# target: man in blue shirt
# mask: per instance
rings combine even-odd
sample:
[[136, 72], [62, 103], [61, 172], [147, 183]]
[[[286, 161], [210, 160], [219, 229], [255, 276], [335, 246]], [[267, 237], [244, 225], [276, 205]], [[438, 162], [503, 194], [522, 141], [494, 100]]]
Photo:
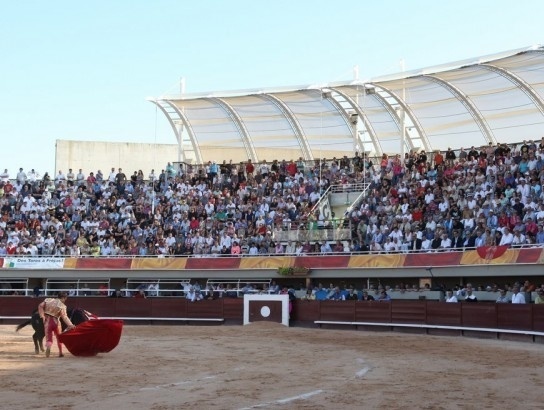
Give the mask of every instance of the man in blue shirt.
[[331, 295], [327, 298], [330, 300], [337, 300], [335, 301], [341, 300], [345, 300], [345, 296], [344, 295], [340, 290], [338, 286], [336, 286], [333, 291]]
[[539, 224], [538, 229], [538, 231], [536, 235], [536, 243], [539, 244], [544, 244], [544, 228], [542, 224]]

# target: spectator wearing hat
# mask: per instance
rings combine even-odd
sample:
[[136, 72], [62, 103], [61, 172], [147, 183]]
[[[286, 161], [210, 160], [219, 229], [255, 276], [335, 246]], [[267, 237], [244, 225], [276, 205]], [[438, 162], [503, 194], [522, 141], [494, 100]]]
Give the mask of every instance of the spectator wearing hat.
[[520, 195], [522, 204], [523, 203], [525, 203], [530, 194], [530, 187], [527, 183], [526, 179], [523, 177], [519, 179], [519, 184], [516, 189], [516, 192]]

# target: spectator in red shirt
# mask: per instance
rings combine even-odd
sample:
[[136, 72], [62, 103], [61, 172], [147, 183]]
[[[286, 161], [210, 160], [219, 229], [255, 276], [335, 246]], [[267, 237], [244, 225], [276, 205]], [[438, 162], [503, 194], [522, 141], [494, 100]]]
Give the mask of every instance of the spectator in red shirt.
[[17, 246], [10, 241], [9, 240], [7, 247], [6, 246], [6, 251], [8, 255], [14, 255], [16, 253], [17, 247]]
[[190, 222], [190, 229], [195, 231], [198, 230], [198, 229], [200, 225], [199, 220], [195, 219], [197, 218], [193, 216]]
[[234, 241], [232, 246], [231, 247], [230, 254], [233, 255], [240, 255], [241, 253], [241, 248], [238, 242], [236, 241]]
[[415, 222], [421, 222], [423, 218], [423, 213], [419, 207], [416, 207], [412, 213], [412, 220]]
[[4, 187], [4, 195], [7, 196], [13, 191], [13, 186], [9, 180], [5, 182]]
[[252, 175], [253, 175], [254, 171], [254, 166], [251, 160], [252, 159], [248, 159], [248, 161], [245, 166], [245, 168], [247, 176]]
[[538, 231], [538, 227], [537, 225], [531, 217], [528, 217], [526, 222], [525, 225], [525, 229], [526, 233], [537, 236], [536, 235]]
[[291, 160], [289, 164], [287, 166], [287, 171], [291, 177], [294, 177], [297, 172], [297, 167], [293, 160]]
[[434, 156], [434, 168], [437, 169], [440, 164], [441, 166], [444, 162], [444, 158], [441, 152], [437, 150]]

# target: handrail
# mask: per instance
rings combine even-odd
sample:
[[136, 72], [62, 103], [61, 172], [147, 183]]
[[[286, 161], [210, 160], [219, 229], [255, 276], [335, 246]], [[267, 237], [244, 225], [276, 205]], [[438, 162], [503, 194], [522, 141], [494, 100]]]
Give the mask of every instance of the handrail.
[[[161, 258], [215, 258], [256, 257], [291, 256], [330, 256], [371, 255], [414, 254], [434, 254], [458, 252], [461, 253], [478, 249], [477, 247], [462, 247], [462, 248], [418, 250], [413, 249], [393, 251], [388, 252], [384, 250], [378, 251], [360, 251], [338, 252], [323, 253], [319, 252], [310, 252], [298, 255], [282, 253], [281, 254], [273, 253], [264, 253], [255, 255], [245, 254], [240, 254], [234, 255], [230, 254], [226, 255], [201, 254], [197, 255], [192, 254], [188, 255], [110, 255], [106, 256], [100, 255], [95, 256], [91, 255], [67, 256], [49, 256], [39, 255], [35, 256], [19, 255], [8, 255], [0, 256], [0, 258], [47, 258], [70, 259], [130, 259]], [[522, 244], [518, 245], [511, 245], [507, 249], [527, 249], [544, 248], [544, 244]]]
[[310, 210], [309, 213], [311, 214], [315, 212], [315, 211], [319, 206], [330, 194], [332, 187], [332, 185], [328, 186], [324, 193], [321, 195], [319, 199]]
[[[380, 252], [372, 251], [360, 251], [338, 252], [320, 253], [322, 252], [309, 252], [299, 255], [283, 253], [264, 253], [256, 255], [243, 254], [231, 255], [215, 255], [211, 254], [193, 255], [117, 255], [89, 255], [67, 256], [38, 255], [34, 256], [22, 255], [8, 255], [0, 256], [0, 259], [13, 258], [26, 258], [30, 259], [35, 258], [84, 259], [90, 258], [103, 259], [134, 259], [157, 258], [224, 258], [280, 256], [335, 256], [342, 255], [346, 256], [353, 255], [378, 255], [413, 254], [428, 253], [430, 254], [439, 253], [463, 252], [476, 250], [479, 247], [465, 247], [460, 248], [438, 249], [412, 249], [393, 251], [389, 252], [382, 249]], [[527, 249], [544, 248], [544, 243], [528, 243], [517, 245], [511, 245], [507, 249]], [[481, 246], [481, 248], [485, 248], [489, 246]]]
[[347, 216], [351, 210], [358, 206], [360, 202], [366, 195], [370, 186], [370, 183], [365, 182], [361, 184], [363, 188], [361, 192], [357, 197], [346, 210], [346, 212], [343, 216]]
[[[319, 199], [310, 210], [309, 213], [313, 213], [317, 209], [321, 203], [325, 200], [333, 193], [341, 193], [361, 191], [367, 192], [366, 191], [370, 185], [370, 184], [366, 182], [355, 182], [357, 183], [343, 184], [336, 184], [328, 186], [327, 190], [321, 195]], [[361, 195], [355, 200], [357, 201]]]
[[[68, 297], [89, 298], [108, 298], [119, 289], [123, 293], [123, 297], [131, 297], [142, 289], [146, 293], [147, 297], [185, 297], [186, 289], [161, 288], [157, 289], [146, 289], [140, 287], [106, 288], [101, 289], [97, 288], [39, 288], [40, 297], [54, 296], [59, 292], [68, 292], [72, 291], [76, 293]], [[246, 294], [275, 294], [274, 290], [252, 289], [248, 290], [240, 286], [240, 282], [261, 285], [270, 284], [273, 279], [240, 279], [235, 281], [223, 280], [217, 280], [207, 281], [207, 283], [213, 282], [217, 284], [230, 284], [237, 283], [238, 287], [218, 289], [214, 288], [212, 290], [207, 288], [207, 285], [200, 288], [200, 293], [205, 295], [210, 292], [222, 294], [231, 293], [236, 293], [237, 295]], [[23, 294], [1, 295], [0, 297], [20, 296], [35, 297], [34, 294], [35, 289], [25, 288], [19, 289], [6, 289], [3, 291], [13, 291], [20, 292]], [[171, 283], [177, 283], [182, 284], [187, 281], [181, 279], [179, 281], [171, 280]], [[144, 284], [152, 281], [142, 280], [138, 283]], [[161, 293], [168, 293], [171, 295], [161, 295]], [[124, 296], [127, 292], [132, 296]], [[65, 283], [70, 283], [70, 281], [65, 281]], [[89, 292], [89, 294], [84, 294], [84, 292]]]
[[335, 184], [330, 186], [332, 194], [333, 193], [338, 193], [355, 192], [365, 190], [365, 188], [369, 186], [370, 184], [366, 182], [355, 182], [357, 183], [341, 184]]

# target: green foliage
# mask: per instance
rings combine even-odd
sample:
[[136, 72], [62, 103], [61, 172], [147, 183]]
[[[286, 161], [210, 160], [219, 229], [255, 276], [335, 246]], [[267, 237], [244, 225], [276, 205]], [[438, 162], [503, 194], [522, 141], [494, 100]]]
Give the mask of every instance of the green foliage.
[[279, 267], [277, 271], [279, 275], [284, 276], [305, 275], [309, 274], [310, 272], [310, 268], [298, 266], [293, 266], [289, 267]]

